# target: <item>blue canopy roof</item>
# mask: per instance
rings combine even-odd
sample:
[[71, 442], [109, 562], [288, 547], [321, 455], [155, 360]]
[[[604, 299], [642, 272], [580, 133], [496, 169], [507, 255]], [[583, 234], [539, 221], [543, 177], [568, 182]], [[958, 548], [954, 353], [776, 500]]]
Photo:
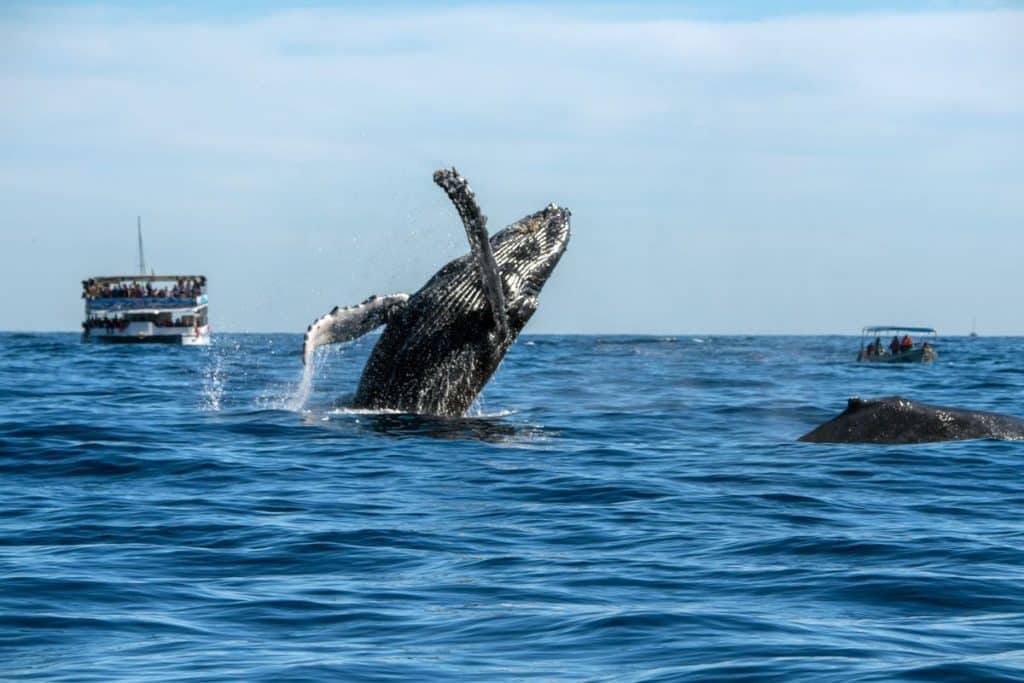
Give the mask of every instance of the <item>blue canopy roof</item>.
[[208, 296], [203, 294], [193, 298], [181, 297], [128, 297], [87, 299], [87, 309], [91, 312], [96, 311], [119, 312], [123, 311], [130, 312], [134, 310], [163, 309], [189, 309], [208, 304]]
[[934, 328], [891, 325], [886, 326], [872, 326], [864, 327], [862, 331], [866, 334], [885, 332], [904, 332], [930, 334], [938, 334]]

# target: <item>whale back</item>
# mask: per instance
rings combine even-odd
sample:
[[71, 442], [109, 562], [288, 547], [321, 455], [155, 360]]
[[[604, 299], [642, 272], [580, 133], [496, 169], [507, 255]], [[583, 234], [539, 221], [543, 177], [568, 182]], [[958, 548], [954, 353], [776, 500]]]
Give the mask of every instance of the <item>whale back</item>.
[[987, 438], [1012, 440], [1024, 438], [1024, 420], [991, 412], [975, 411], [920, 403], [898, 396], [876, 399], [851, 398], [844, 412], [801, 437], [799, 441], [821, 443], [859, 443], [904, 444]]

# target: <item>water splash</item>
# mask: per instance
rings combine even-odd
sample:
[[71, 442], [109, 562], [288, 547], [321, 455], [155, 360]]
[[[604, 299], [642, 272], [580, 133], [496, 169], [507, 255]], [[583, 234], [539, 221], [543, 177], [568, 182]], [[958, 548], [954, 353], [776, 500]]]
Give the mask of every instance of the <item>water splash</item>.
[[484, 415], [485, 411], [483, 394], [481, 391], [474, 400], [465, 413], [465, 417], [480, 417]]
[[408, 415], [410, 414], [400, 410], [381, 408], [357, 408], [340, 406], [329, 409], [325, 413], [325, 415], [334, 416], [376, 416], [399, 415]]
[[314, 392], [314, 381], [317, 376], [321, 375], [328, 365], [334, 363], [337, 358], [346, 354], [349, 344], [339, 344], [331, 346], [318, 348], [312, 354], [308, 362], [303, 366], [301, 375], [297, 383], [290, 386], [285, 396], [267, 401], [268, 407], [295, 412], [308, 412], [308, 404]]
[[[222, 355], [218, 347], [210, 346], [210, 361], [204, 372], [202, 385], [200, 407], [204, 412], [220, 412], [225, 389], [225, 375]], [[211, 344], [215, 344], [215, 340], [211, 340]]]
[[295, 412], [300, 412], [304, 410], [308, 400], [312, 393], [313, 387], [313, 380], [320, 366], [320, 354], [314, 353], [312, 357], [308, 363], [304, 364], [301, 377], [294, 389], [281, 405], [283, 409]]

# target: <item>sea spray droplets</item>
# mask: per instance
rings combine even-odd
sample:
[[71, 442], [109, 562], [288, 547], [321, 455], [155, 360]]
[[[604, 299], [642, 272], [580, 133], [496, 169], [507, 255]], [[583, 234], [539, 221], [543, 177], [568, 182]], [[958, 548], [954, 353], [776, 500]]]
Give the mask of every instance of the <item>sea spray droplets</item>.
[[[260, 410], [276, 410], [305, 413], [316, 410], [347, 406], [358, 381], [369, 350], [372, 346], [373, 339], [363, 338], [340, 344], [322, 346], [316, 349], [304, 367], [301, 363], [301, 338], [297, 346], [279, 345], [289, 359], [289, 364], [282, 367], [291, 379], [273, 381], [262, 389], [249, 405]], [[291, 359], [298, 361], [291, 365]]]
[[214, 361], [212, 366], [207, 370], [204, 383], [202, 402], [202, 408], [207, 411], [218, 412], [221, 408], [221, 401], [224, 390], [224, 381], [221, 361], [218, 357]]
[[283, 387], [267, 387], [254, 402], [255, 407], [266, 410], [281, 410], [295, 412], [300, 412], [304, 411], [313, 389], [313, 380], [317, 373], [320, 366], [319, 360], [320, 352], [314, 352], [309, 362], [301, 367], [298, 383], [290, 383]]
[[319, 366], [319, 354], [315, 353], [310, 361], [303, 366], [300, 380], [292, 394], [283, 404], [284, 409], [297, 412], [302, 411], [305, 407], [313, 388], [313, 380]]
[[484, 415], [485, 411], [483, 394], [481, 391], [474, 400], [466, 412], [466, 417], [479, 417]]
[[284, 399], [272, 407], [295, 412], [300, 412], [306, 409], [314, 390], [314, 379], [323, 374], [333, 360], [344, 355], [351, 344], [344, 343], [316, 349], [311, 356], [308, 363], [304, 365], [298, 382]]
[[210, 412], [220, 412], [225, 380], [221, 348], [214, 337], [209, 348], [209, 354], [208, 363], [204, 372], [201, 399], [201, 409]]

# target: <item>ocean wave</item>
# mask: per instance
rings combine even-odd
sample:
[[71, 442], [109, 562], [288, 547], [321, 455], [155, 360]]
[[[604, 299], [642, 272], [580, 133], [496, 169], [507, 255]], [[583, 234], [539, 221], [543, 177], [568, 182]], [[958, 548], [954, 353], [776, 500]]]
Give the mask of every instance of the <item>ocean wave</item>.
[[1020, 633], [1024, 631], [1024, 553], [1018, 511], [1024, 504], [1019, 443], [986, 441], [905, 446], [802, 444], [795, 438], [844, 409], [847, 397], [901, 394], [925, 401], [1024, 415], [1024, 392], [1007, 368], [1020, 353], [1020, 339], [950, 341], [942, 348], [957, 364], [877, 373], [850, 361], [856, 338], [527, 336], [515, 345], [469, 416], [455, 419], [349, 409], [368, 346], [355, 344], [319, 355], [305, 382], [300, 335], [221, 335], [209, 349], [103, 348], [80, 345], [76, 335], [0, 335], [0, 569], [0, 642], [10, 680], [383, 680], [774, 680], [778, 681], [1021, 680]]

